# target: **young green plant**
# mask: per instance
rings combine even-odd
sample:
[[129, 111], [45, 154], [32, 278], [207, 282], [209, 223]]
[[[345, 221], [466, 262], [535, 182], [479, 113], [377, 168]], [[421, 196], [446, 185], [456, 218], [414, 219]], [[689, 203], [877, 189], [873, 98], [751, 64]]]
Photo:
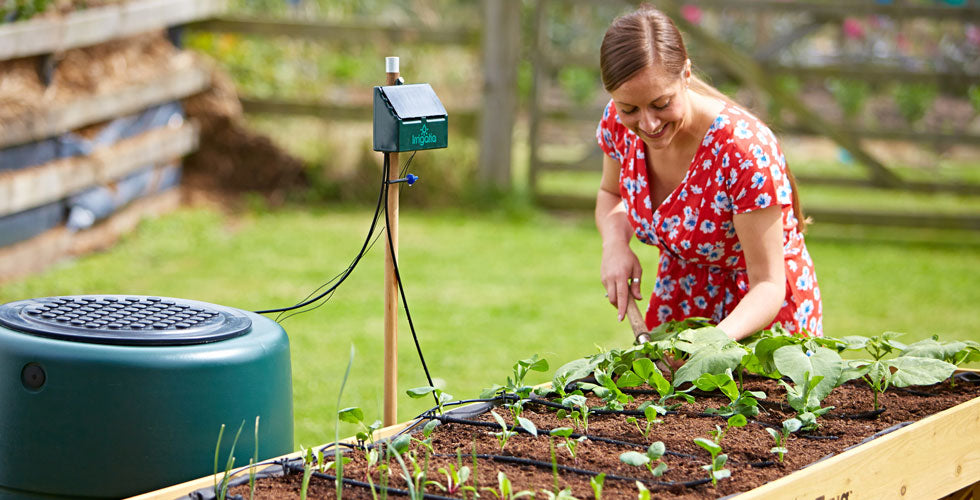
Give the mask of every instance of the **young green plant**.
[[[640, 467], [645, 466], [654, 477], [660, 477], [668, 468], [667, 463], [660, 461], [666, 451], [665, 446], [661, 441], [656, 441], [649, 446], [645, 453], [633, 451], [625, 452], [620, 455], [620, 461], [629, 465]], [[657, 463], [656, 468], [651, 464]]]
[[559, 437], [564, 440], [558, 445], [567, 449], [572, 459], [574, 459], [577, 446], [588, 437], [583, 435], [577, 438], [573, 438], [571, 437], [574, 432], [573, 428], [565, 427], [559, 427], [551, 430], [550, 435]]
[[510, 479], [506, 475], [503, 471], [498, 471], [497, 477], [498, 479], [498, 488], [496, 489], [489, 487], [483, 487], [482, 490], [493, 494], [495, 498], [502, 500], [513, 500], [524, 497], [534, 497], [534, 492], [527, 490], [515, 491]]
[[708, 432], [712, 439], [700, 438], [695, 438], [694, 443], [706, 450], [711, 455], [711, 460], [709, 464], [702, 466], [702, 468], [709, 471], [713, 485], [717, 485], [717, 481], [724, 478], [730, 477], [731, 472], [723, 467], [727, 462], [727, 454], [722, 454], [722, 450], [721, 442], [729, 430], [736, 427], [743, 427], [747, 424], [747, 420], [745, 416], [740, 414], [736, 414], [728, 418], [726, 425], [724, 429], [717, 425], [715, 426], [715, 430]]
[[776, 454], [780, 463], [784, 461], [784, 455], [789, 452], [785, 445], [787, 437], [801, 428], [802, 424], [797, 418], [792, 418], [787, 420], [783, 421], [781, 429], [778, 430], [766, 427], [766, 430], [774, 440], [774, 446], [770, 450], [771, 453]]

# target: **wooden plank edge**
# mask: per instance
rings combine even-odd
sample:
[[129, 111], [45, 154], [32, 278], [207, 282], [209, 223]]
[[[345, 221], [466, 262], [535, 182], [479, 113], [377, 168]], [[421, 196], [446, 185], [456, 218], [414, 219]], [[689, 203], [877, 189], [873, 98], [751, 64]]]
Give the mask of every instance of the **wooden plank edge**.
[[737, 496], [737, 500], [757, 500], [835, 498], [867, 499], [890, 498], [939, 498], [974, 483], [980, 475], [980, 450], [971, 437], [980, 434], [980, 397], [928, 417], [877, 439]]
[[179, 128], [163, 127], [126, 139], [106, 148], [100, 148], [88, 156], [66, 158], [42, 165], [0, 174], [0, 217], [62, 199], [86, 188], [116, 180], [149, 164], [158, 164], [169, 159], [181, 157], [196, 150], [199, 143], [199, 127], [193, 122], [184, 122]]
[[0, 249], [0, 282], [7, 281], [41, 271], [66, 258], [79, 255], [111, 246], [123, 235], [133, 230], [144, 217], [159, 215], [176, 209], [180, 205], [181, 196], [179, 188], [173, 188], [158, 194], [136, 200], [115, 214], [91, 228], [73, 233], [63, 226], [52, 229], [31, 239]]
[[141, 33], [211, 17], [226, 11], [226, 0], [133, 0], [90, 9], [76, 11], [62, 17], [29, 20], [0, 25], [0, 60], [4, 60], [58, 52], [97, 44]]
[[[159, 500], [180, 498], [187, 495], [196, 490], [213, 486], [216, 479], [220, 481], [224, 473], [222, 472], [216, 475], [210, 475], [154, 491], [131, 497], [130, 500]], [[414, 421], [395, 424], [378, 430], [375, 434], [375, 440], [385, 439], [392, 436], [411, 426]], [[264, 462], [285, 459], [303, 458], [301, 452], [298, 451], [268, 460]], [[234, 469], [235, 473], [247, 472], [249, 466], [245, 466]], [[350, 437], [340, 441], [346, 443], [356, 443], [356, 438]]]
[[210, 32], [265, 36], [281, 36], [297, 38], [365, 42], [377, 43], [382, 40], [392, 43], [413, 43], [473, 45], [479, 42], [482, 29], [477, 26], [461, 26], [417, 28], [408, 26], [395, 26], [383, 24], [356, 24], [316, 21], [271, 19], [253, 16], [227, 15], [192, 23], [188, 27], [194, 30]]
[[136, 112], [154, 105], [184, 98], [207, 89], [211, 84], [211, 70], [205, 63], [196, 60], [189, 52], [176, 57], [175, 68], [169, 67], [157, 78], [104, 93], [75, 100], [66, 104], [23, 116], [19, 119], [6, 122], [0, 130], [0, 148], [52, 137], [85, 126]]

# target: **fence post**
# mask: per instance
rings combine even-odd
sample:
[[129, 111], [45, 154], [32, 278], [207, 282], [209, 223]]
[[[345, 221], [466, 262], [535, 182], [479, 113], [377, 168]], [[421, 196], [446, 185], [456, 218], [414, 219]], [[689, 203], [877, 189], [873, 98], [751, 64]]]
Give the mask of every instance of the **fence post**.
[[506, 189], [511, 188], [511, 164], [512, 142], [517, 102], [516, 76], [520, 52], [520, 16], [521, 2], [516, 0], [484, 0], [483, 5], [485, 18], [482, 43], [484, 60], [484, 96], [480, 122], [480, 145], [478, 181], [497, 188]]

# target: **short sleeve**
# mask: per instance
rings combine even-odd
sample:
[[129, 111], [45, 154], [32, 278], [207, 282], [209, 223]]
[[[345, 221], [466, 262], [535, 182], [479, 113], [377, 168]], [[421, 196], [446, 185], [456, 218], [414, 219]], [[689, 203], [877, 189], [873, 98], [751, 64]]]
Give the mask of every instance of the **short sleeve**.
[[596, 131], [596, 138], [599, 146], [604, 153], [617, 161], [622, 162], [625, 152], [624, 136], [626, 129], [624, 125], [620, 122], [614, 105], [611, 99], [604, 110]]
[[734, 213], [739, 214], [775, 205], [784, 206], [792, 206], [792, 189], [786, 171], [786, 162], [775, 137], [767, 127], [751, 117], [744, 116], [732, 120], [733, 132], [732, 141], [726, 145], [724, 153], [728, 158], [728, 168], [726, 185]]

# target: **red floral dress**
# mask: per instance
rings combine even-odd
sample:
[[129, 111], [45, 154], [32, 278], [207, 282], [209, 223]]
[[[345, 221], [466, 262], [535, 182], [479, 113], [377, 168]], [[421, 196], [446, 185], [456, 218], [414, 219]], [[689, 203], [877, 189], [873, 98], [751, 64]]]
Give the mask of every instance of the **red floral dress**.
[[640, 241], [656, 246], [660, 249], [659, 265], [653, 293], [646, 315], [647, 327], [652, 328], [668, 320], [678, 320], [693, 316], [708, 317], [717, 323], [730, 314], [749, 288], [744, 256], [733, 223], [733, 216], [777, 204], [782, 207], [783, 236], [786, 283], [786, 294], [782, 306], [773, 322], [798, 335], [822, 336], [822, 307], [812, 260], [807, 250], [792, 207], [792, 189], [786, 173], [785, 159], [771, 130], [749, 113], [735, 106], [727, 105], [711, 125], [694, 157], [683, 181], [657, 208], [652, 206], [645, 156], [645, 144], [621, 123], [611, 100], [597, 129], [597, 140], [602, 150], [621, 164], [619, 183], [621, 196], [635, 234]]

